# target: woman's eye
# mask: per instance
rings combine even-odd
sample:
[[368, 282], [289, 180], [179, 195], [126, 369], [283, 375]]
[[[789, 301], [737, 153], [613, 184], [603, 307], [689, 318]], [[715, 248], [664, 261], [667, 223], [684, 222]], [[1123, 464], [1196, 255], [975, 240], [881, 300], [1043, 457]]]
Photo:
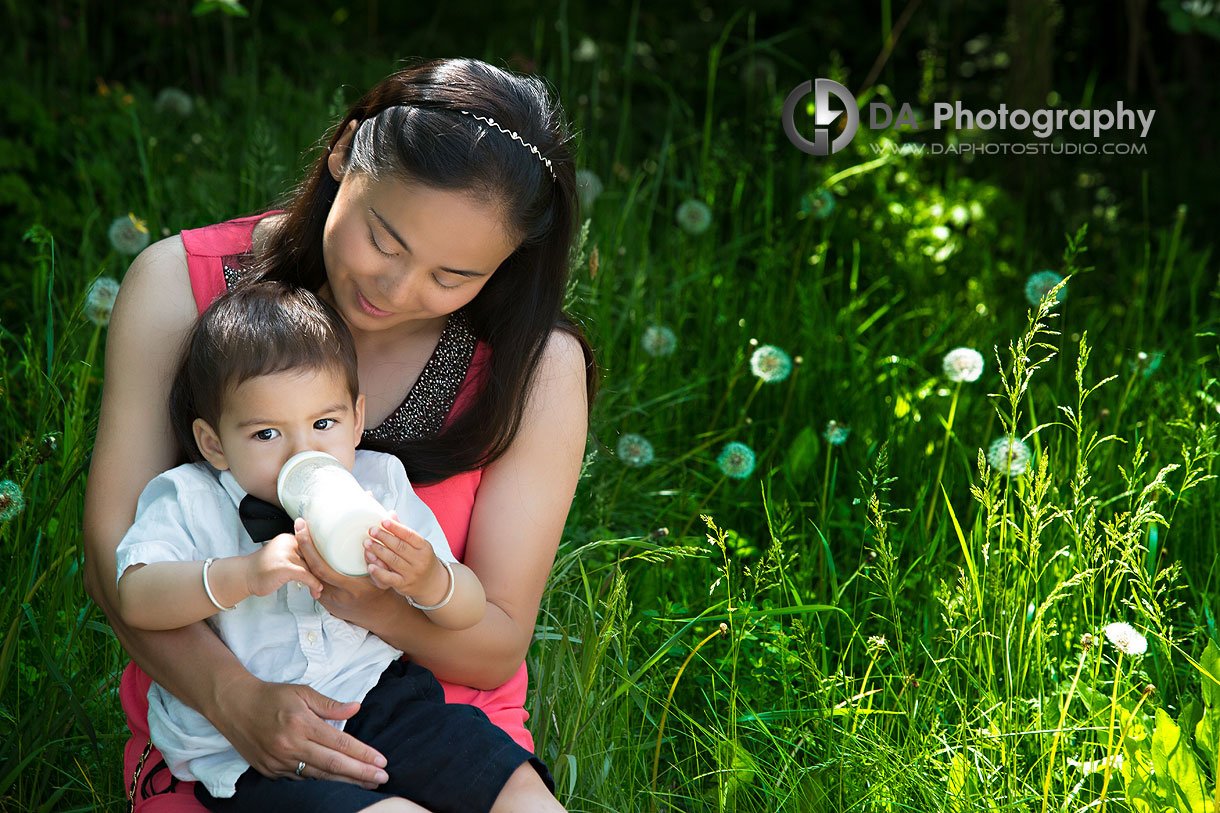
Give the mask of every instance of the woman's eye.
[[377, 242], [374, 234], [371, 227], [368, 234], [369, 240], [372, 245], [378, 252], [384, 256], [394, 256], [394, 254], [383, 250]]
[[336, 422], [336, 420], [332, 418], [323, 418], [325, 419], [320, 419], [314, 422], [314, 428], [317, 430], [323, 431], [332, 427]]
[[278, 435], [278, 431], [274, 429], [264, 429], [256, 432], [252, 435], [256, 440], [267, 441], [274, 439]]
[[441, 280], [440, 276], [433, 274], [432, 276], [436, 284], [440, 287], [448, 289], [455, 288], [459, 283], [451, 284], [447, 284]]

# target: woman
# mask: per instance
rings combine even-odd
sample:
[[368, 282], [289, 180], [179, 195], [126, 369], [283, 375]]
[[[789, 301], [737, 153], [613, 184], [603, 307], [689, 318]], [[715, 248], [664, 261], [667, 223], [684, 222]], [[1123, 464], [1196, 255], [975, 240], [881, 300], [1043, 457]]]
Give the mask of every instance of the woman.
[[[561, 112], [540, 83], [468, 59], [420, 64], [383, 80], [359, 101], [330, 136], [328, 153], [320, 158], [283, 213], [243, 219], [161, 240], [139, 255], [125, 277], [109, 329], [101, 415], [86, 496], [86, 585], [133, 659], [121, 691], [134, 735], [126, 750], [127, 781], [140, 810], [199, 810], [190, 794], [164, 776], [149, 780], [157, 751], [148, 751], [141, 701], [149, 676], [212, 721], [252, 766], [265, 775], [337, 779], [373, 787], [384, 780], [381, 755], [324, 722], [348, 718], [357, 710], [296, 685], [262, 683], [245, 671], [205, 624], [155, 634], [123, 627], [116, 611], [115, 548], [133, 519], [137, 496], [149, 480], [178, 461], [165, 403], [182, 340], [200, 310], [227, 284], [245, 276], [278, 279], [309, 287], [336, 307], [355, 335], [367, 418], [363, 446], [398, 454], [446, 532], [456, 555], [477, 573], [488, 595], [485, 620], [470, 630], [452, 633], [431, 624], [390, 590], [333, 572], [302, 538], [310, 567], [326, 584], [320, 601], [333, 613], [371, 630], [441, 678], [450, 702], [471, 702], [532, 751], [532, 740], [524, 727], [525, 658], [539, 603], [576, 485], [585, 443], [593, 368], [587, 345], [561, 311], [575, 211], [574, 174]], [[542, 782], [532, 770], [515, 773], [505, 792], [535, 792]]]

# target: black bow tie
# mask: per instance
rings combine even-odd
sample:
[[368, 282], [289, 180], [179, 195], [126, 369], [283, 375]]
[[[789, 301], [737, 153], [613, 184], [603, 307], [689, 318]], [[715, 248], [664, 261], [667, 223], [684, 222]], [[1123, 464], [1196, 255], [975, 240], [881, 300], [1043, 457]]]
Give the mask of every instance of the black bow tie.
[[239, 504], [239, 515], [243, 525], [255, 542], [265, 542], [282, 533], [294, 533], [294, 519], [279, 506], [270, 503], [252, 495], [246, 495]]

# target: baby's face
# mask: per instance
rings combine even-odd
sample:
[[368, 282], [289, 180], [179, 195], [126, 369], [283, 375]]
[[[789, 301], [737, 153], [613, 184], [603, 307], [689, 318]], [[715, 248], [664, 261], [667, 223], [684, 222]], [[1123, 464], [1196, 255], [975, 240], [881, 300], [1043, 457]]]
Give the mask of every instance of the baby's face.
[[363, 394], [353, 403], [343, 375], [335, 370], [295, 369], [245, 380], [226, 396], [224, 408], [215, 431], [220, 449], [219, 462], [205, 451], [205, 455], [217, 468], [228, 469], [247, 493], [278, 505], [276, 482], [281, 467], [292, 455], [309, 450], [325, 452], [335, 457], [350, 470], [354, 464], [354, 454], [363, 429]]

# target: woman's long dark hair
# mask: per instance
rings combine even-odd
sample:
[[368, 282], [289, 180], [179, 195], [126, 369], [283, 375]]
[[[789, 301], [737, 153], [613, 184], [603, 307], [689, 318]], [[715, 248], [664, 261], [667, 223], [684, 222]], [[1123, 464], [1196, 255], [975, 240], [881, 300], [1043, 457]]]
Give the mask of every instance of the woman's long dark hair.
[[[428, 483], [487, 465], [506, 451], [520, 426], [528, 389], [550, 333], [557, 327], [577, 337], [585, 355], [589, 404], [595, 392], [595, 367], [588, 343], [562, 308], [577, 210], [574, 170], [564, 113], [540, 79], [518, 76], [473, 59], [428, 61], [395, 73], [376, 85], [352, 108], [330, 135], [328, 147], [333, 150], [351, 121], [357, 123], [346, 167], [378, 177], [392, 177], [437, 189], [468, 192], [497, 204], [522, 242], [465, 308], [475, 335], [492, 349], [481, 388], [466, 408], [440, 433], [427, 439], [363, 444], [400, 457], [413, 481]], [[285, 205], [286, 217], [271, 236], [256, 265], [256, 278], [281, 280], [317, 291], [327, 280], [321, 244], [324, 226], [339, 186], [327, 167], [328, 149]], [[486, 117], [538, 148], [551, 167], [518, 141], [461, 111]]]

